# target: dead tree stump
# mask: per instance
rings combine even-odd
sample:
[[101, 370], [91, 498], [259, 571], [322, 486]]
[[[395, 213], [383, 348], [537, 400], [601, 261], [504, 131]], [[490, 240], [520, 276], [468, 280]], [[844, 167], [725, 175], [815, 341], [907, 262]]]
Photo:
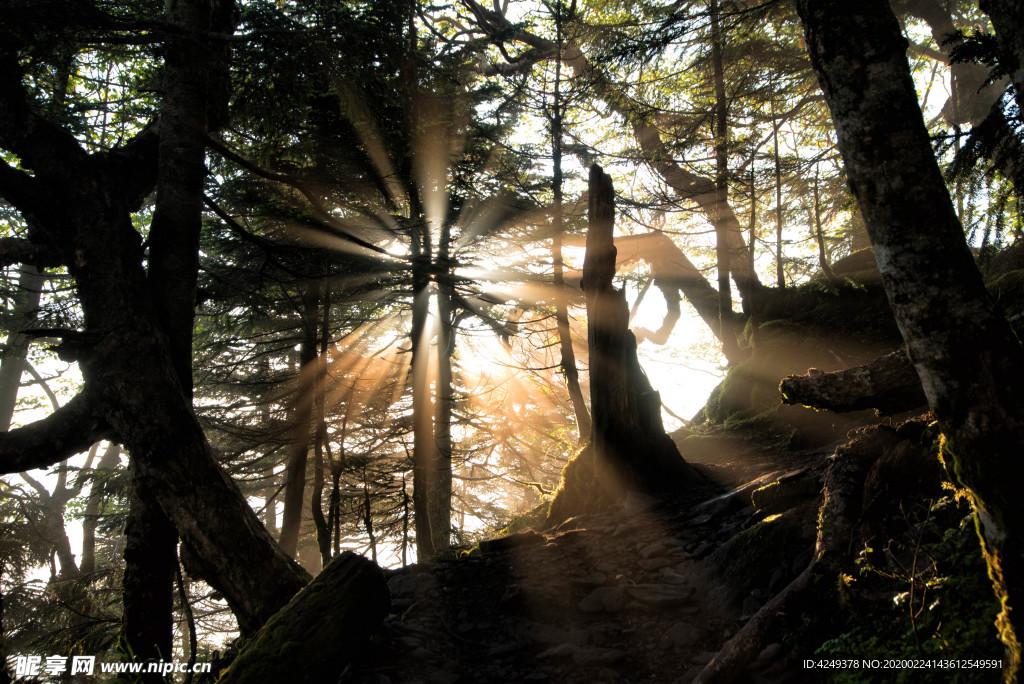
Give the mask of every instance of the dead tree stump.
[[619, 499], [631, 488], [659, 494], [701, 481], [701, 476], [686, 463], [663, 428], [660, 395], [653, 388], [638, 361], [635, 336], [628, 328], [629, 311], [624, 293], [612, 285], [616, 269], [616, 248], [613, 241], [614, 215], [614, 192], [611, 179], [597, 164], [591, 167], [589, 183], [589, 226], [581, 287], [585, 294], [587, 310], [592, 424], [590, 444], [566, 466], [560, 488], [552, 502], [548, 523], [553, 525], [578, 513], [599, 509]]

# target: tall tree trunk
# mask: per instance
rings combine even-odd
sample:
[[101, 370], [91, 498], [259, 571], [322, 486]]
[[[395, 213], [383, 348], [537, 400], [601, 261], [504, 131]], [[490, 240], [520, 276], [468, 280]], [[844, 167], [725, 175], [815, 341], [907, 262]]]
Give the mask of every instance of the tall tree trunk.
[[300, 364], [293, 413], [294, 432], [285, 469], [286, 483], [284, 493], [282, 522], [279, 543], [285, 553], [294, 557], [297, 550], [304, 509], [304, 498], [308, 458], [311, 436], [317, 433], [314, 405], [321, 372], [317, 364], [318, 354], [318, 326], [320, 310], [319, 282], [309, 282], [304, 287], [301, 306], [302, 340], [300, 346]]
[[869, 0], [855, 5], [841, 0], [799, 0], [798, 9], [805, 25], [810, 55], [830, 107], [851, 186], [865, 218], [886, 291], [932, 411], [942, 427], [944, 456], [973, 502], [979, 536], [1002, 610], [996, 622], [1008, 652], [1003, 671], [1007, 681], [1015, 681], [1021, 669], [1021, 639], [1024, 634], [1024, 515], [1015, 484], [1024, 479], [1024, 462], [1019, 456], [1024, 437], [1024, 351], [986, 289], [971, 254], [934, 157], [905, 54], [907, 43], [886, 1]]
[[434, 413], [431, 399], [429, 370], [430, 364], [429, 354], [432, 336], [428, 326], [430, 293], [429, 282], [430, 249], [427, 228], [423, 225], [420, 238], [414, 238], [412, 319], [410, 332], [412, 354], [413, 471], [413, 502], [417, 556], [418, 560], [430, 560], [435, 554], [433, 527], [434, 523], [431, 519], [431, 493], [435, 491], [437, 450], [434, 438]]
[[815, 168], [813, 191], [813, 211], [814, 233], [818, 249], [819, 262], [819, 266], [822, 272], [829, 281], [835, 281], [835, 276], [829, 263], [824, 240], [821, 212], [821, 207], [819, 187], [819, 176], [817, 164], [816, 163]]
[[[564, 277], [564, 261], [562, 252], [564, 232], [563, 187], [563, 130], [564, 106], [561, 96], [561, 59], [555, 61], [552, 113], [550, 118], [553, 168], [552, 185], [553, 198], [552, 217], [552, 242], [553, 284], [556, 294], [556, 307], [555, 316], [561, 358], [559, 365], [564, 377], [577, 424], [578, 441], [582, 443], [589, 438], [591, 430], [591, 419], [579, 382], [579, 377], [568, 314], [568, 299]], [[563, 5], [559, 1], [556, 6], [556, 42], [561, 52], [563, 44]]]
[[[750, 164], [750, 183], [749, 187], [750, 199], [750, 210], [748, 224], [748, 233], [749, 239], [748, 252], [745, 256], [750, 266], [751, 271], [755, 272], [756, 262], [756, 237], [757, 215], [757, 193], [755, 169], [756, 150], [752, 150]], [[744, 301], [746, 305], [745, 311], [750, 317], [752, 348], [756, 350], [761, 340], [761, 334], [759, 326], [759, 314], [756, 287], [750, 293]]]
[[316, 534], [317, 545], [321, 556], [322, 565], [325, 566], [331, 560], [331, 540], [330, 509], [326, 518], [323, 512], [323, 494], [325, 482], [324, 473], [324, 442], [327, 438], [325, 421], [318, 420], [317, 432], [314, 444], [314, 474], [311, 495], [311, 512]]
[[775, 210], [776, 226], [776, 276], [778, 288], [784, 289], [786, 285], [782, 259], [783, 233], [783, 211], [781, 185], [781, 166], [778, 141], [779, 123], [775, 119], [774, 100], [772, 104], [773, 126], [773, 151], [776, 204]]
[[[267, 454], [263, 473], [264, 485], [262, 489], [262, 497], [264, 501], [262, 521], [269, 534], [276, 537], [278, 533], [277, 524], [277, 496], [279, 492], [277, 488], [277, 478], [275, 472], [275, 465]], [[259, 406], [261, 424], [269, 426], [271, 417], [271, 404], [265, 397]], [[270, 371], [269, 357], [264, 356], [261, 362], [262, 371], [269, 375]]]
[[730, 363], [738, 363], [741, 359], [736, 327], [733, 322], [732, 296], [730, 280], [732, 247], [729, 243], [728, 223], [723, 218], [728, 202], [728, 103], [725, 87], [723, 55], [723, 38], [720, 23], [718, 0], [710, 0], [710, 14], [712, 45], [712, 62], [715, 99], [715, 121], [714, 126], [716, 169], [716, 196], [713, 223], [716, 233], [716, 248], [718, 279], [719, 305], [718, 322], [723, 353]]
[[[445, 553], [451, 546], [452, 514], [452, 460], [454, 454], [452, 432], [452, 423], [455, 404], [454, 378], [452, 364], [456, 341], [455, 314], [452, 301], [454, 295], [450, 269], [439, 277], [437, 298], [438, 304], [438, 341], [437, 348], [438, 370], [436, 382], [437, 398], [436, 402], [435, 435], [436, 452], [434, 489], [432, 493], [431, 530], [434, 539], [433, 543], [435, 554]], [[443, 248], [438, 262], [444, 265], [447, 261], [447, 250]], [[442, 245], [448, 244], [443, 237]]]
[[24, 334], [36, 321], [41, 299], [41, 292], [45, 279], [44, 273], [35, 266], [23, 265], [20, 269], [12, 310], [8, 325], [8, 331], [0, 361], [0, 428], [7, 431], [13, 418], [22, 373], [25, 368], [29, 345], [29, 338]]
[[[82, 524], [82, 553], [79, 567], [82, 574], [90, 574], [96, 570], [96, 545], [95, 534], [102, 508], [105, 486], [105, 479], [94, 479], [90, 491], [89, 497], [87, 501]], [[109, 442], [94, 472], [100, 473], [99, 478], [106, 478], [118, 465], [120, 458], [120, 445], [115, 442]]]

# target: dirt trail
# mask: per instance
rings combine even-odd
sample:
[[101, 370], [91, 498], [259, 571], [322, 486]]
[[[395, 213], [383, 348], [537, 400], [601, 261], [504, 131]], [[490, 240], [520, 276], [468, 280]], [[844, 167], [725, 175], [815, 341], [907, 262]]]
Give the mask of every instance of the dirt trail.
[[[761, 518], [750, 505], [751, 486], [741, 486], [769, 472], [779, 473], [822, 460], [825, 450], [809, 451], [780, 464], [756, 450], [730, 451], [725, 462], [703, 464], [706, 474], [725, 483], [694, 490], [672, 501], [658, 501], [632, 493], [624, 503], [604, 513], [576, 517], [542, 534], [531, 531], [481, 544], [480, 551], [462, 558], [415, 565], [388, 575], [393, 598], [392, 612], [363, 658], [341, 680], [360, 683], [551, 682], [689, 682], [749, 615], [770, 597], [772, 586], [754, 587], [741, 603], [710, 575], [714, 550]], [[747, 672], [749, 682], [784, 682], [794, 674], [777, 643], [769, 647]], [[806, 557], [787, 560], [772, 575], [773, 584], [784, 582], [808, 562]], [[725, 487], [742, 485], [730, 493]]]

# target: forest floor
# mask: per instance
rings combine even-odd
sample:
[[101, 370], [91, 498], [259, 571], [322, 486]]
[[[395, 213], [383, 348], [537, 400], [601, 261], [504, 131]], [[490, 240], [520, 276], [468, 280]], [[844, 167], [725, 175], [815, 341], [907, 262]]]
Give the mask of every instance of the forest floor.
[[[451, 684], [457, 682], [690, 682], [746, 619], [808, 564], [814, 544], [813, 518], [798, 533], [797, 553], [770, 553], [766, 563], [756, 558], [737, 583], [735, 573], [722, 572], [723, 560], [738, 555], [735, 538], [766, 518], [751, 506], [750, 493], [760, 485], [788, 477], [820, 473], [834, 446], [787, 452], [738, 438], [726, 438], [694, 464], [708, 476], [708, 484], [683, 493], [671, 500], [655, 500], [634, 492], [614, 510], [571, 518], [552, 530], [530, 531], [481, 543], [471, 554], [389, 572], [392, 612], [363, 655], [342, 677], [341, 682]], [[798, 656], [778, 643], [767, 646], [739, 680], [767, 683], [800, 680]]]

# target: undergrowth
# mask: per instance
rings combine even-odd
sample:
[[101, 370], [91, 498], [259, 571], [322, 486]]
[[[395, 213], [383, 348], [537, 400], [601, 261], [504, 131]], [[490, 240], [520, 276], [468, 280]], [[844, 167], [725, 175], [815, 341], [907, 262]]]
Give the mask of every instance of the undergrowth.
[[[903, 505], [887, 520], [886, 531], [890, 537], [878, 548], [864, 548], [857, 561], [857, 573], [841, 577], [839, 591], [843, 608], [837, 636], [819, 645], [815, 658], [874, 660], [999, 660], [1003, 654], [994, 623], [998, 609], [967, 503], [949, 495], [936, 500], [921, 500], [908, 510]], [[911, 682], [987, 682], [999, 680], [999, 669], [914, 669], [880, 670], [861, 668], [830, 673], [828, 681], [849, 684], [880, 681]]]

